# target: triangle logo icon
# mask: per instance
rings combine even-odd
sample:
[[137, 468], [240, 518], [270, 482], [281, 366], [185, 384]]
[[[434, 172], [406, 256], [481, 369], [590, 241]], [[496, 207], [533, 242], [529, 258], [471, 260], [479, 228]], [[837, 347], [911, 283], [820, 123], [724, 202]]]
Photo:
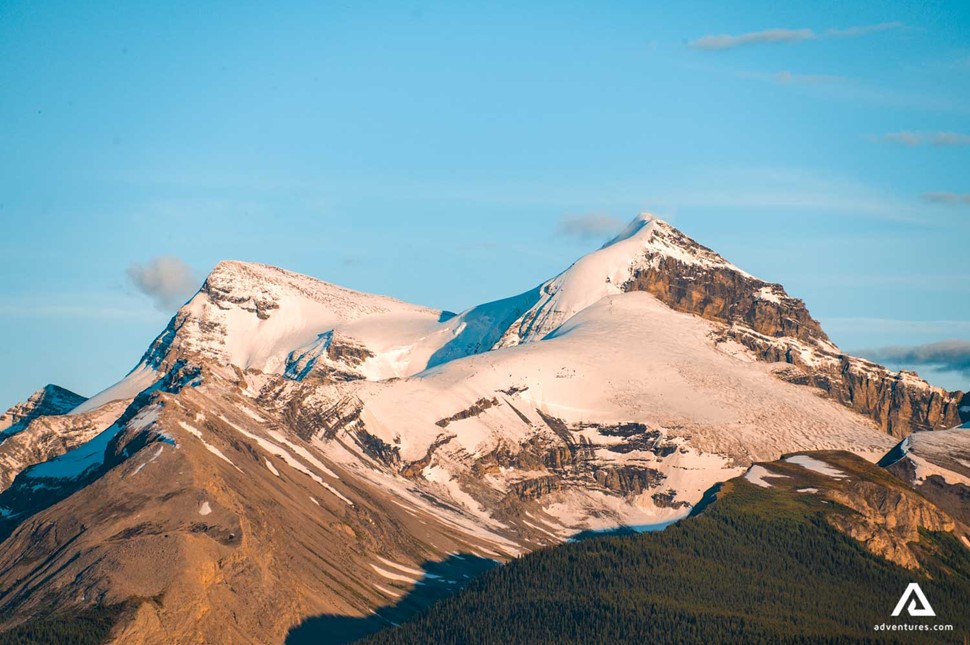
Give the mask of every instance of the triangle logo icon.
[[926, 597], [917, 583], [913, 582], [908, 585], [897, 604], [892, 614], [893, 618], [899, 616], [905, 608], [909, 615], [915, 617], [935, 617], [936, 615]]

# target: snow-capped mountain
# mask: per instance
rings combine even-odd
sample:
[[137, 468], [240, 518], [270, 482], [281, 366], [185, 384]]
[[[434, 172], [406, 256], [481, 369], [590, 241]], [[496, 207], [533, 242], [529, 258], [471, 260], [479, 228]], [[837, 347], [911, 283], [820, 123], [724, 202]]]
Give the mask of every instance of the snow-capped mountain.
[[0, 416], [0, 436], [10, 436], [22, 430], [33, 419], [42, 416], [65, 414], [83, 403], [85, 398], [57, 385], [49, 384], [33, 394], [24, 402], [13, 406]]
[[125, 380], [80, 405], [77, 412], [93, 409], [105, 401], [130, 398], [155, 381], [178, 360], [202, 360], [296, 378], [309, 374], [323, 351], [322, 367], [347, 370], [345, 376], [377, 381], [412, 376], [424, 370], [466, 356], [543, 339], [576, 314], [607, 297], [644, 290], [671, 308], [723, 324], [715, 332], [720, 342], [744, 344], [759, 360], [788, 364], [781, 377], [824, 389], [829, 396], [873, 418], [886, 432], [901, 437], [913, 430], [949, 428], [961, 423], [960, 398], [905, 372], [894, 373], [870, 362], [843, 354], [828, 338], [800, 300], [788, 296], [783, 287], [757, 279], [663, 221], [644, 213], [602, 248], [580, 259], [557, 277], [517, 296], [477, 306], [456, 316], [388, 298], [349, 290], [308, 277], [259, 264], [222, 261], [211, 273], [199, 293], [184, 306]]
[[119, 639], [278, 642], [293, 625], [314, 614], [363, 615], [412, 591], [429, 564], [470, 556], [500, 561], [589, 529], [665, 523], [685, 516], [711, 486], [744, 473], [750, 464], [805, 450], [846, 450], [876, 461], [911, 431], [954, 427], [970, 417], [967, 397], [841, 353], [799, 300], [734, 266], [663, 221], [641, 215], [618, 237], [535, 289], [454, 315], [340, 287], [268, 266], [236, 262], [220, 263], [123, 380], [60, 416], [40, 417], [88, 427], [41, 459], [21, 459], [13, 482], [0, 496], [5, 538], [0, 550], [0, 612], [14, 620], [40, 613], [128, 603], [133, 609], [116, 629]]

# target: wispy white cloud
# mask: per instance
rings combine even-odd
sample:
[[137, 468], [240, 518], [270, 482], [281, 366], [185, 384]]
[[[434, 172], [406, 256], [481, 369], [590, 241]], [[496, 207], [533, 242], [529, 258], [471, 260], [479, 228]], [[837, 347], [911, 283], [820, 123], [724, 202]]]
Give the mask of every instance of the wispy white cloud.
[[878, 140], [912, 146], [922, 145], [922, 137], [916, 133], [904, 131], [891, 133], [875, 138]]
[[795, 29], [785, 28], [776, 28], [736, 35], [723, 34], [719, 35], [706, 35], [688, 42], [688, 46], [694, 49], [712, 51], [726, 50], [753, 44], [778, 43], [786, 43], [833, 38], [850, 38], [903, 27], [903, 22], [886, 22], [872, 25], [856, 26], [840, 29], [832, 29], [822, 32], [817, 32], [808, 28]]
[[899, 131], [869, 138], [875, 142], [895, 143], [913, 147], [928, 145], [941, 147], [960, 146], [970, 146], [970, 134], [943, 131], [931, 132]]
[[162, 256], [150, 260], [144, 264], [133, 263], [126, 271], [127, 276], [137, 290], [153, 299], [157, 308], [164, 311], [175, 309], [182, 305], [198, 287], [199, 281], [191, 267], [175, 256]]
[[695, 49], [706, 50], [724, 50], [752, 44], [769, 43], [787, 43], [814, 39], [818, 36], [810, 29], [789, 29], [777, 28], [754, 32], [750, 32], [738, 35], [707, 35], [689, 42], [688, 46]]
[[588, 214], [584, 215], [572, 215], [563, 217], [560, 221], [557, 230], [558, 234], [578, 238], [583, 240], [600, 239], [614, 235], [623, 227], [623, 222], [613, 216], [602, 214]]
[[797, 84], [808, 85], [848, 82], [848, 78], [844, 76], [824, 74], [802, 74], [786, 70], [770, 73], [746, 71], [743, 70], [738, 72], [739, 77], [773, 82], [782, 85], [793, 85]]
[[912, 366], [927, 366], [935, 369], [959, 372], [965, 376], [970, 377], [970, 340], [955, 339], [914, 346], [896, 346], [876, 348], [859, 351], [860, 355], [873, 361], [907, 365]]
[[958, 205], [970, 205], [970, 194], [961, 194], [949, 192], [928, 192], [921, 196], [924, 201], [935, 204]]

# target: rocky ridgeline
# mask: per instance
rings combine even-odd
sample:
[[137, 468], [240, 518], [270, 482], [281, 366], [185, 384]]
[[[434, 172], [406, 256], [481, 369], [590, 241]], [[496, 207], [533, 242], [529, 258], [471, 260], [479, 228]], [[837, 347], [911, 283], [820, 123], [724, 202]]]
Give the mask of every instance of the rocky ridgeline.
[[844, 354], [832, 343], [800, 299], [790, 297], [781, 285], [764, 282], [738, 269], [719, 256], [668, 225], [655, 227], [653, 235], [662, 239], [660, 249], [673, 246], [684, 252], [682, 258], [648, 246], [642, 259], [636, 263], [630, 278], [622, 287], [624, 291], [643, 291], [653, 295], [675, 310], [693, 314], [724, 324], [725, 328], [716, 341], [734, 340], [746, 346], [762, 361], [789, 363], [793, 369], [779, 371], [777, 375], [791, 382], [819, 388], [836, 401], [871, 418], [884, 432], [901, 438], [915, 431], [948, 429], [970, 419], [970, 393], [951, 392], [932, 386], [911, 372], [895, 372], [871, 362]]
[[65, 414], [84, 402], [86, 398], [57, 385], [49, 384], [33, 394], [25, 401], [9, 408], [0, 418], [0, 439], [13, 434], [26, 426], [29, 422], [38, 417]]

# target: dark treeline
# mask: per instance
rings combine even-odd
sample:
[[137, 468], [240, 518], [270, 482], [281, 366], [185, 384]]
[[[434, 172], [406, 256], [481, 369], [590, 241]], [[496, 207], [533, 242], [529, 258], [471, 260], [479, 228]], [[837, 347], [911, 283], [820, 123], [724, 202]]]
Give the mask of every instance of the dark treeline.
[[107, 640], [111, 630], [125, 610], [120, 606], [113, 607], [97, 607], [70, 614], [37, 618], [21, 625], [0, 633], [0, 642], [4, 645], [51, 645], [55, 644], [86, 645], [99, 645]]
[[[832, 528], [825, 520], [825, 513], [849, 511], [824, 503], [813, 495], [788, 493], [741, 484], [698, 515], [656, 534], [595, 538], [539, 551], [489, 572], [456, 595], [439, 603], [400, 628], [385, 630], [363, 641], [372, 645], [476, 643], [729, 643], [962, 642], [970, 626], [970, 554], [950, 534], [925, 534], [919, 543], [925, 570], [912, 572], [867, 553], [860, 544]], [[904, 589], [911, 581], [918, 581], [937, 613], [937, 618], [891, 618], [891, 613]], [[875, 624], [953, 623], [954, 632], [876, 632]]]

